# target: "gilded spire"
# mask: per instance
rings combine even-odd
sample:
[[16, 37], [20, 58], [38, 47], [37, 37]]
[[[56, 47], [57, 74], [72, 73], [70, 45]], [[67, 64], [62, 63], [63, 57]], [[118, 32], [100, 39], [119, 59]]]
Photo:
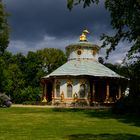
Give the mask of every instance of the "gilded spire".
[[80, 36], [80, 41], [87, 41], [87, 34], [89, 34], [89, 31], [87, 30], [83, 30], [82, 34]]

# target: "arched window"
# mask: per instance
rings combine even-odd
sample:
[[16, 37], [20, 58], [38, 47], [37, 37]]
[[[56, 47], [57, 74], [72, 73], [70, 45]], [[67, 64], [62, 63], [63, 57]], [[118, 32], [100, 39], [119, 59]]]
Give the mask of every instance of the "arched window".
[[81, 98], [85, 97], [86, 92], [86, 88], [85, 84], [81, 84], [80, 87], [80, 96]]
[[60, 85], [58, 83], [56, 86], [56, 97], [60, 97]]
[[67, 86], [67, 97], [72, 97], [72, 86], [73, 85], [69, 84]]

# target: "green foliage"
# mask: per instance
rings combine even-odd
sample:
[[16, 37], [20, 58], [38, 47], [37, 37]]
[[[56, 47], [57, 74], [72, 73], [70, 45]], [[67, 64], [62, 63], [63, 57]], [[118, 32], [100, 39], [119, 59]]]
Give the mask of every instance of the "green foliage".
[[38, 50], [37, 53], [39, 56], [42, 63], [42, 64], [41, 66], [44, 71], [48, 74], [57, 68], [61, 65], [65, 63], [66, 61], [66, 57], [64, 53], [64, 52], [59, 49], [53, 48], [44, 48], [46, 49]]
[[114, 36], [103, 35], [102, 38], [104, 40], [103, 47], [105, 47], [108, 45], [110, 45], [110, 47], [107, 51], [107, 57], [110, 51], [115, 50], [116, 45], [122, 40], [126, 40], [130, 42], [133, 42], [134, 45], [133, 45], [128, 53], [129, 53], [129, 56], [133, 54], [138, 53], [140, 52], [140, 4], [139, 0], [106, 0], [105, 3], [106, 9], [110, 12], [111, 18], [111, 23], [112, 27], [116, 30], [116, 32]]
[[119, 101], [114, 104], [112, 108], [112, 112], [115, 114], [122, 114], [120, 115], [125, 114], [131, 114], [140, 115], [140, 97], [134, 98], [136, 97], [129, 96], [127, 97], [121, 98]]
[[3, 5], [2, 1], [0, 1], [0, 91], [3, 92], [4, 90], [3, 85], [4, 87], [4, 78], [5, 80], [4, 69], [6, 64], [2, 56], [5, 51], [5, 50], [8, 46], [9, 40], [9, 27], [7, 21], [7, 12], [6, 14], [5, 9]]
[[4, 53], [5, 49], [8, 47], [9, 41], [9, 27], [7, 21], [7, 12], [6, 14], [5, 9], [3, 5], [2, 1], [0, 1], [0, 55]]
[[23, 88], [24, 86], [25, 81], [24, 81], [21, 70], [19, 68], [17, 64], [10, 64], [8, 68], [7, 69], [6, 71], [5, 69], [5, 77], [6, 75], [5, 83], [4, 88], [5, 86], [5, 91], [9, 96], [10, 94], [12, 98], [15, 91], [16, 92], [19, 88]]
[[134, 98], [139, 98], [140, 100], [139, 96], [140, 98], [140, 60], [131, 65], [131, 69], [130, 73], [131, 71], [130, 76], [130, 90], [131, 96], [136, 97]]
[[7, 95], [10, 95], [12, 102], [17, 103], [21, 103], [31, 101], [37, 102], [35, 101], [41, 101], [40, 96], [40, 78], [54, 70], [61, 65], [66, 61], [66, 58], [64, 54], [61, 50], [57, 49], [49, 48], [45, 48], [47, 49], [36, 51], [38, 52], [28, 52], [27, 56], [22, 55], [24, 54], [18, 53], [14, 55], [13, 55], [9, 52], [4, 52], [2, 56], [0, 56], [0, 92], [6, 92]]
[[41, 98], [40, 101], [25, 101], [21, 103], [24, 105], [42, 105]]
[[70, 10], [74, 7], [72, 6], [75, 5], [82, 3], [81, 2], [83, 3], [83, 8], [90, 6], [90, 4], [94, 3], [98, 4], [99, 0], [67, 0], [67, 6]]
[[41, 64], [42, 66], [42, 62], [39, 55], [35, 52], [28, 52], [26, 59], [24, 62], [24, 65], [25, 69], [24, 67], [23, 71], [26, 81], [26, 86], [30, 86], [29, 85], [33, 87], [38, 87], [40, 84], [40, 78], [45, 75], [45, 72], [43, 70]]
[[[132, 63], [133, 64], [127, 65], [126, 65], [118, 67], [117, 68], [115, 71], [125, 76], [130, 79], [129, 82], [129, 88], [130, 88], [128, 97], [126, 97], [121, 99], [116, 103], [114, 105], [112, 109], [112, 112], [116, 114], [125, 114], [130, 113], [139, 114], [140, 116], [140, 60], [137, 61]], [[121, 84], [122, 86], [126, 83], [122, 82]]]
[[29, 87], [22, 89], [24, 90], [21, 90], [20, 98], [21, 102], [30, 101], [41, 101], [40, 94], [40, 88], [38, 87], [34, 88], [30, 86], [27, 86]]
[[5, 79], [4, 73], [4, 69], [3, 69], [5, 64], [4, 59], [3, 61], [2, 57], [0, 57], [0, 92], [3, 92], [4, 91], [3, 87], [4, 83], [4, 77]]

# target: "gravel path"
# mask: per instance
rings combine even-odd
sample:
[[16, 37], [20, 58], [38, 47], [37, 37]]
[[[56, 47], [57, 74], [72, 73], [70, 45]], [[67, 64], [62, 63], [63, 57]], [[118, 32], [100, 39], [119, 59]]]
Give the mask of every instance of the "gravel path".
[[54, 108], [56, 106], [49, 105], [51, 106], [47, 105], [28, 105], [16, 104], [12, 104], [12, 107], [27, 107], [40, 108]]
[[86, 109], [108, 109], [111, 107], [101, 106], [73, 106], [73, 107], [61, 105], [62, 106], [45, 105], [28, 105], [16, 104], [12, 104], [12, 107], [24, 107], [31, 108], [29, 107], [34, 108], [73, 108]]

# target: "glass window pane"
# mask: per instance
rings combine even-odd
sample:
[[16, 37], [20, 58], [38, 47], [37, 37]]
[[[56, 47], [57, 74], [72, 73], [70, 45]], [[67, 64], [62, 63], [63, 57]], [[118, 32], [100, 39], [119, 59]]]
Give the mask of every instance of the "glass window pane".
[[72, 85], [70, 84], [68, 85], [67, 86], [67, 97], [72, 97]]
[[56, 97], [60, 97], [60, 85], [56, 85]]
[[85, 84], [81, 84], [83, 85], [80, 85], [80, 97], [85, 97]]

